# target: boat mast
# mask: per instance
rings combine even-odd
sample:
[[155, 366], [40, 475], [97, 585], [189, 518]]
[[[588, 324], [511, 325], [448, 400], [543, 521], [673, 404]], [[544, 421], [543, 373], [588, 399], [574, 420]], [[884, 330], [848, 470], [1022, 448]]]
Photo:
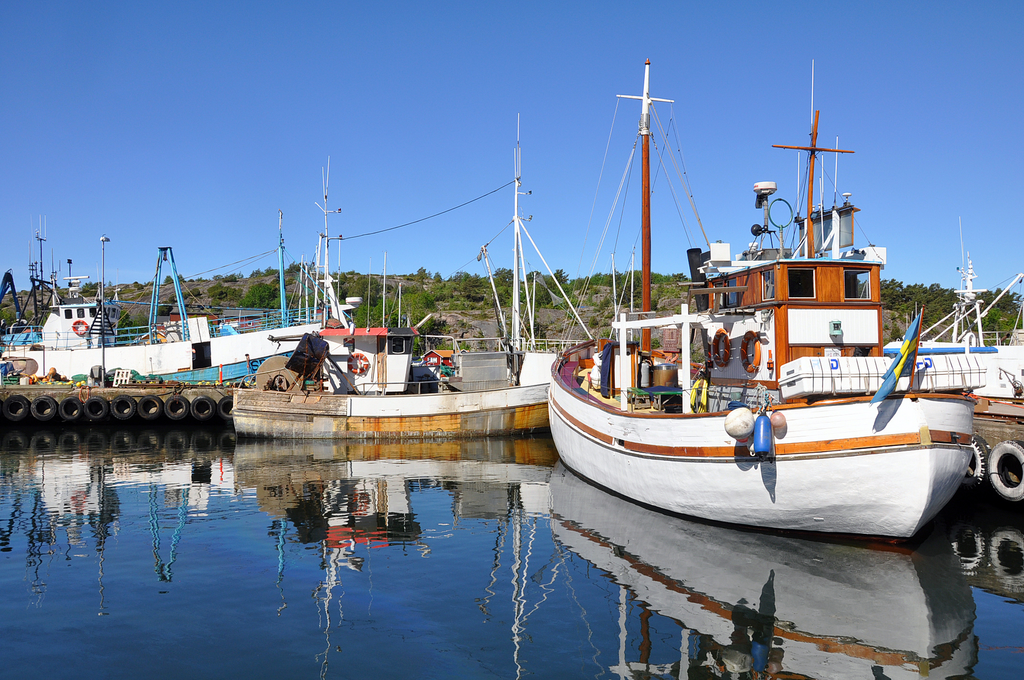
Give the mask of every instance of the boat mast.
[[[651, 235], [650, 212], [650, 154], [649, 149], [650, 127], [650, 106], [654, 101], [672, 103], [674, 100], [653, 98], [649, 94], [649, 82], [650, 62], [648, 58], [645, 63], [644, 87], [642, 96], [617, 95], [621, 98], [638, 99], [642, 101], [642, 112], [639, 124], [639, 133], [642, 138], [642, 200], [641, 217], [642, 239], [642, 312], [651, 312]], [[643, 328], [641, 339], [641, 350], [647, 352], [651, 350], [651, 332], [649, 328]]]
[[286, 301], [285, 284], [284, 261], [283, 218], [283, 211], [279, 209], [279, 246], [278, 250], [279, 268], [279, 281], [280, 299], [281, 319], [282, 327], [286, 326], [287, 305]]
[[511, 330], [511, 351], [519, 351], [522, 347], [520, 305], [520, 266], [521, 238], [520, 217], [518, 203], [521, 185], [521, 153], [519, 139], [519, 122], [517, 117], [517, 143], [514, 155], [514, 237], [513, 252]]
[[[813, 209], [815, 161], [817, 152], [850, 153], [855, 153], [850, 150], [843, 150], [836, 148], [820, 148], [816, 146], [816, 142], [818, 131], [819, 111], [815, 111], [813, 125], [811, 133], [811, 146], [807, 147], [797, 146], [773, 145], [774, 148], [797, 150], [804, 150], [809, 152], [809, 162], [806, 221], [805, 226], [805, 257], [812, 258], [817, 257], [817, 250], [815, 246], [813, 224], [811, 217]], [[832, 228], [836, 230], [840, 227], [836, 223]], [[838, 239], [838, 232], [834, 237]], [[824, 239], [822, 245], [824, 246]]]

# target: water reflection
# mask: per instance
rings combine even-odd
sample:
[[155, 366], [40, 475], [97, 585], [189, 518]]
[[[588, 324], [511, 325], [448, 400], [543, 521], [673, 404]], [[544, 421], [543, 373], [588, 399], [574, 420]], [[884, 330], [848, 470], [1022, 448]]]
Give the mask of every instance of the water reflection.
[[[997, 653], [979, 643], [971, 585], [1019, 602], [1024, 596], [1021, 514], [965, 504], [951, 508], [919, 543], [908, 547], [853, 545], [739, 531], [667, 517], [602, 493], [563, 470], [549, 438], [382, 444], [236, 442], [230, 430], [80, 427], [72, 429], [4, 430], [0, 469], [0, 634], [17, 652], [4, 658], [11, 675], [30, 675], [38, 660], [32, 646], [12, 642], [60, 636], [106, 677], [135, 676], [141, 664], [159, 664], [168, 675], [195, 675], [196, 668], [260, 676], [540, 676], [645, 678], [948, 677], [975, 673], [980, 655]], [[188, 641], [189, 655], [126, 646], [125, 630], [157, 641], [174, 629]], [[119, 620], [120, 630], [97, 625], [96, 613]], [[276, 646], [290, 651], [279, 656], [265, 653]], [[215, 648], [195, 641], [217, 639]]]
[[[945, 677], [967, 673], [977, 660], [976, 642], [972, 632], [975, 610], [971, 592], [945, 536], [936, 531], [914, 549], [838, 544], [736, 530], [670, 518], [601, 493], [559, 466], [551, 477], [552, 529], [558, 541], [606, 573], [623, 589], [622, 601], [639, 600], [640, 640], [635, 650], [622, 650], [616, 672], [626, 678], [647, 674], [700, 677], [722, 674], [749, 678], [751, 673], [800, 677]], [[680, 633], [674, 644], [679, 661], [652, 667], [652, 646], [660, 642], [644, 632], [643, 618], [654, 612], [678, 622]], [[629, 625], [622, 614], [623, 642]]]

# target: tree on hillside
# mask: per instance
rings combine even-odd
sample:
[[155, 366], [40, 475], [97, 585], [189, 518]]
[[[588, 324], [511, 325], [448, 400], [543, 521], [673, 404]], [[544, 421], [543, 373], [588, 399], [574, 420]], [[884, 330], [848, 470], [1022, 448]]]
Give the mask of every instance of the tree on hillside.
[[246, 292], [238, 304], [243, 308], [262, 309], [271, 309], [280, 306], [280, 299], [277, 285], [262, 283], [254, 283]]

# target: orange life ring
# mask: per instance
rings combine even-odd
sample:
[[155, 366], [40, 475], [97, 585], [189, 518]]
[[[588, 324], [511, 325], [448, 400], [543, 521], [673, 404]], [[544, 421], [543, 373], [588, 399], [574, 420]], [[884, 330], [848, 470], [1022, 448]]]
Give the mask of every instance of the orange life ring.
[[77, 336], [83, 337], [87, 334], [89, 328], [87, 323], [83, 320], [76, 320], [72, 325], [72, 329]]
[[364, 375], [369, 369], [370, 364], [368, 359], [363, 353], [356, 352], [349, 357], [347, 363], [349, 372], [355, 375], [360, 376]]
[[[744, 334], [741, 346], [741, 362], [743, 366], [748, 373], [756, 373], [759, 369], [761, 361], [761, 351], [759, 335], [753, 331], [748, 331]], [[753, 357], [750, 356], [750, 347], [751, 341], [753, 344]]]
[[720, 368], [724, 367], [729, 363], [731, 351], [730, 345], [731, 340], [726, 329], [719, 329], [716, 333], [712, 342], [712, 358], [716, 366]]

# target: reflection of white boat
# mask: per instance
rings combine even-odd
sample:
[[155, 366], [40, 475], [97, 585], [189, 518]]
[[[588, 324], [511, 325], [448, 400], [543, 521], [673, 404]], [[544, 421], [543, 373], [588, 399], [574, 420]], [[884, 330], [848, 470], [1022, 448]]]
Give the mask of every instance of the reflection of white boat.
[[[760, 238], [735, 260], [728, 244], [720, 242], [688, 251], [699, 304], [692, 314], [686, 301], [678, 315], [656, 317], [647, 310], [632, 321], [624, 314], [614, 323], [614, 343], [584, 343], [561, 353], [553, 368], [549, 398], [551, 429], [562, 461], [581, 476], [613, 492], [666, 511], [723, 522], [778, 529], [908, 538], [922, 528], [953, 496], [968, 465], [974, 402], [961, 393], [981, 383], [984, 369], [975, 357], [939, 359], [909, 376], [883, 380], [893, 361], [882, 356], [880, 274], [885, 260], [882, 248], [852, 249], [854, 206], [848, 201], [829, 210], [812, 206], [813, 184], [808, 190], [808, 213], [801, 226], [803, 256], [788, 249], [762, 249], [775, 182], [756, 183], [756, 205], [764, 210], [764, 226], [754, 225]], [[679, 385], [647, 386], [642, 382], [652, 360], [651, 330], [672, 328], [682, 340], [682, 355], [688, 359], [691, 332], [702, 334], [708, 363], [700, 381], [692, 384], [688, 360], [678, 374]], [[640, 133], [647, 159], [650, 114], [649, 63], [644, 88]], [[649, 288], [649, 191], [643, 191], [645, 288]], [[817, 148], [817, 118], [810, 147], [788, 147], [808, 150], [813, 181], [815, 153], [841, 150]], [[668, 398], [679, 400], [674, 412], [662, 408]], [[640, 331], [639, 343], [629, 340], [633, 331]], [[645, 190], [650, 170], [644, 164]]]
[[[552, 525], [556, 538], [575, 553], [601, 569], [648, 608], [678, 621], [684, 630], [681, 663], [736, 671], [770, 671], [773, 677], [849, 678], [856, 677], [916, 678], [969, 675], [977, 656], [977, 642], [973, 633], [974, 599], [948, 543], [935, 533], [914, 550], [843, 545], [730, 529], [669, 517], [602, 493], [559, 465], [551, 475]], [[635, 662], [629, 668], [636, 673], [646, 670]]]

